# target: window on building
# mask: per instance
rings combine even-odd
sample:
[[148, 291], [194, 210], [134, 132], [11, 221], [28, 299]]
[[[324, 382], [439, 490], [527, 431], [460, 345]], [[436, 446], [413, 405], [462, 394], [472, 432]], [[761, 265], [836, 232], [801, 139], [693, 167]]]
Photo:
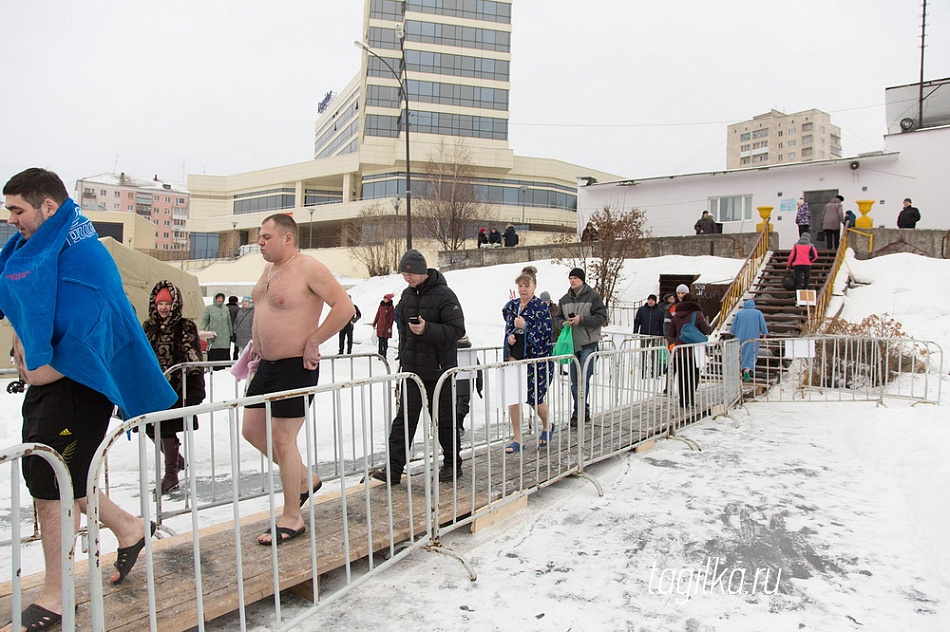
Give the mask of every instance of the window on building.
[[132, 212], [134, 210], [134, 206], [132, 205], [128, 205], [127, 207], [127, 211]]
[[115, 203], [114, 206], [114, 211], [119, 211], [120, 209], [120, 205], [117, 203]]
[[133, 199], [135, 196], [134, 192], [127, 192], [127, 196], [129, 199]]
[[813, 123], [803, 123], [801, 127], [802, 127], [802, 132], [809, 132], [813, 130]]
[[783, 136], [783, 132], [784, 131], [780, 130], [777, 133], [778, 138]]
[[184, 205], [185, 203], [185, 198], [177, 198], [176, 200], [176, 204], [180, 205]]
[[783, 148], [783, 143], [779, 142], [778, 144], [778, 148], [780, 149]]
[[742, 195], [738, 196], [714, 197], [708, 199], [708, 209], [711, 215], [715, 218], [717, 222], [730, 222], [748, 220], [752, 218], [752, 195]]
[[787, 157], [789, 160], [793, 160], [796, 159], [796, 152], [792, 151], [790, 151], [789, 153], [788, 151]]
[[796, 146], [797, 142], [796, 140], [792, 139], [790, 139], [787, 143], [788, 147], [791, 147]]
[[743, 165], [750, 164], [751, 160], [750, 157], [743, 157], [741, 158], [740, 159], [740, 165]]
[[809, 158], [813, 156], [813, 152], [812, 148], [808, 147], [810, 148], [803, 148], [802, 153], [802, 157], [805, 158]]
[[740, 151], [744, 152], [752, 150], [751, 149], [751, 145], [749, 144], [745, 144], [740, 147]]
[[783, 160], [783, 156], [782, 154], [778, 154], [777, 159], [778, 161], [782, 161]]
[[795, 135], [796, 133], [796, 128], [794, 127], [790, 127], [788, 130], [788, 134], [791, 135]]
[[742, 142], [749, 141], [751, 138], [751, 134], [747, 132], [748, 133], [743, 133], [740, 137], [740, 142]]
[[752, 138], [756, 139], [761, 138], [767, 138], [769, 135], [769, 128], [761, 128], [763, 129], [754, 130], [752, 133]]
[[104, 189], [100, 190], [100, 196], [105, 196], [107, 195], [107, 191]]
[[114, 193], [114, 197], [117, 198], [121, 197], [120, 196], [120, 192], [119, 191], [115, 191]]

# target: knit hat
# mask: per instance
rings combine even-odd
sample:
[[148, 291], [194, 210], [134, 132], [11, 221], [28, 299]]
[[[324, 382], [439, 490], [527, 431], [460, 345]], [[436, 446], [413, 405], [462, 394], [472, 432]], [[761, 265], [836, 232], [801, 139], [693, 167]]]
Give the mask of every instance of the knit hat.
[[541, 301], [550, 301], [551, 299], [550, 293], [546, 291], [542, 291], [539, 297]]
[[657, 300], [657, 296], [654, 294], [650, 294], [647, 299], [648, 300], [652, 300], [656, 301]]
[[682, 293], [684, 293], [688, 294], [689, 292], [689, 288], [686, 284], [681, 284], [677, 286], [676, 291], [677, 294]]
[[399, 273], [422, 274], [427, 274], [428, 270], [427, 262], [422, 254], [418, 250], [410, 249], [403, 256], [399, 265]]
[[586, 274], [584, 270], [578, 267], [572, 269], [569, 273], [568, 277], [575, 277], [586, 283]]
[[388, 293], [384, 295], [384, 299], [389, 299], [391, 300], [394, 296], [394, 294], [392, 293]]
[[251, 297], [249, 296], [245, 296], [242, 298], [242, 302], [247, 301], [245, 302], [251, 303], [252, 301]]
[[163, 302], [172, 303], [173, 301], [171, 293], [168, 289], [164, 287], [157, 292], [155, 299], [156, 304]]

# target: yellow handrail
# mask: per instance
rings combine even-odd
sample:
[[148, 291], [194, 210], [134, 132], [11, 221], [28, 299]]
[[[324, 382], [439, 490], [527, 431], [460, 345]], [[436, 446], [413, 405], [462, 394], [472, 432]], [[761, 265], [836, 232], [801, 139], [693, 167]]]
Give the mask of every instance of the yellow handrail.
[[833, 288], [837, 273], [843, 262], [847, 250], [848, 240], [848, 232], [853, 229], [849, 229], [844, 231], [832, 268], [824, 284], [818, 293], [814, 317], [814, 321], [808, 324], [808, 329], [812, 332], [817, 331], [825, 316], [827, 308], [832, 296]]
[[721, 301], [720, 311], [713, 323], [715, 329], [721, 328], [726, 318], [751, 285], [768, 251], [770, 230], [770, 225], [767, 222], [751, 252], [736, 275], [732, 283], [726, 291]]
[[852, 227], [848, 227], [845, 232], [845, 240], [846, 240], [848, 232], [853, 232], [860, 235], [867, 237], [869, 240], [868, 251], [869, 255], [873, 250], [873, 233], [861, 231], [856, 229]]

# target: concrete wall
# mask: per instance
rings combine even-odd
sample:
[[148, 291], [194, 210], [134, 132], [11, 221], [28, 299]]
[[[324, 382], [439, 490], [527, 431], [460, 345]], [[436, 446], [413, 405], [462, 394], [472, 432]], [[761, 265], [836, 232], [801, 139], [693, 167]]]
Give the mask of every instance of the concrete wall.
[[[579, 243], [519, 246], [511, 248], [473, 249], [458, 251], [443, 251], [438, 253], [438, 270], [445, 271], [549, 259], [575, 257], [580, 247]], [[644, 258], [672, 255], [699, 256], [708, 255], [742, 259], [748, 256], [758, 238], [758, 233], [739, 233], [733, 234], [653, 238], [643, 240], [645, 251]], [[769, 235], [770, 249], [778, 249], [778, 234], [774, 232]]]
[[871, 241], [867, 236], [851, 232], [848, 239], [849, 248], [854, 249], [856, 259], [866, 259], [893, 253], [904, 252], [912, 253], [934, 258], [950, 259], [950, 231], [944, 230], [898, 229], [876, 228], [866, 232], [873, 234], [873, 251], [869, 253], [869, 248]]

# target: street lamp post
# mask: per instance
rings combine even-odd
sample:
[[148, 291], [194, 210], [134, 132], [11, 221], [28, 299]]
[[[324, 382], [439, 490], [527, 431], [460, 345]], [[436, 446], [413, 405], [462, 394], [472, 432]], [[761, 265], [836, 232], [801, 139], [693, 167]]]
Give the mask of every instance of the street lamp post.
[[521, 195], [522, 215], [522, 227], [526, 224], [525, 216], [525, 200], [528, 189], [527, 185], [522, 185], [518, 188], [520, 188]]
[[[411, 206], [411, 175], [410, 152], [410, 107], [406, 82], [396, 71], [385, 59], [374, 52], [364, 42], [356, 41], [353, 43], [370, 55], [380, 60], [392, 74], [399, 85], [402, 97], [405, 101], [405, 119], [404, 128], [405, 132], [406, 192], [406, 249], [412, 249]], [[402, 54], [402, 69], [407, 73], [404, 44], [405, 34], [401, 24], [397, 24], [396, 33], [400, 41], [400, 50]]]
[[309, 210], [310, 220], [309, 231], [309, 235], [308, 248], [313, 249], [312, 241], [313, 219], [314, 209], [312, 206]]

